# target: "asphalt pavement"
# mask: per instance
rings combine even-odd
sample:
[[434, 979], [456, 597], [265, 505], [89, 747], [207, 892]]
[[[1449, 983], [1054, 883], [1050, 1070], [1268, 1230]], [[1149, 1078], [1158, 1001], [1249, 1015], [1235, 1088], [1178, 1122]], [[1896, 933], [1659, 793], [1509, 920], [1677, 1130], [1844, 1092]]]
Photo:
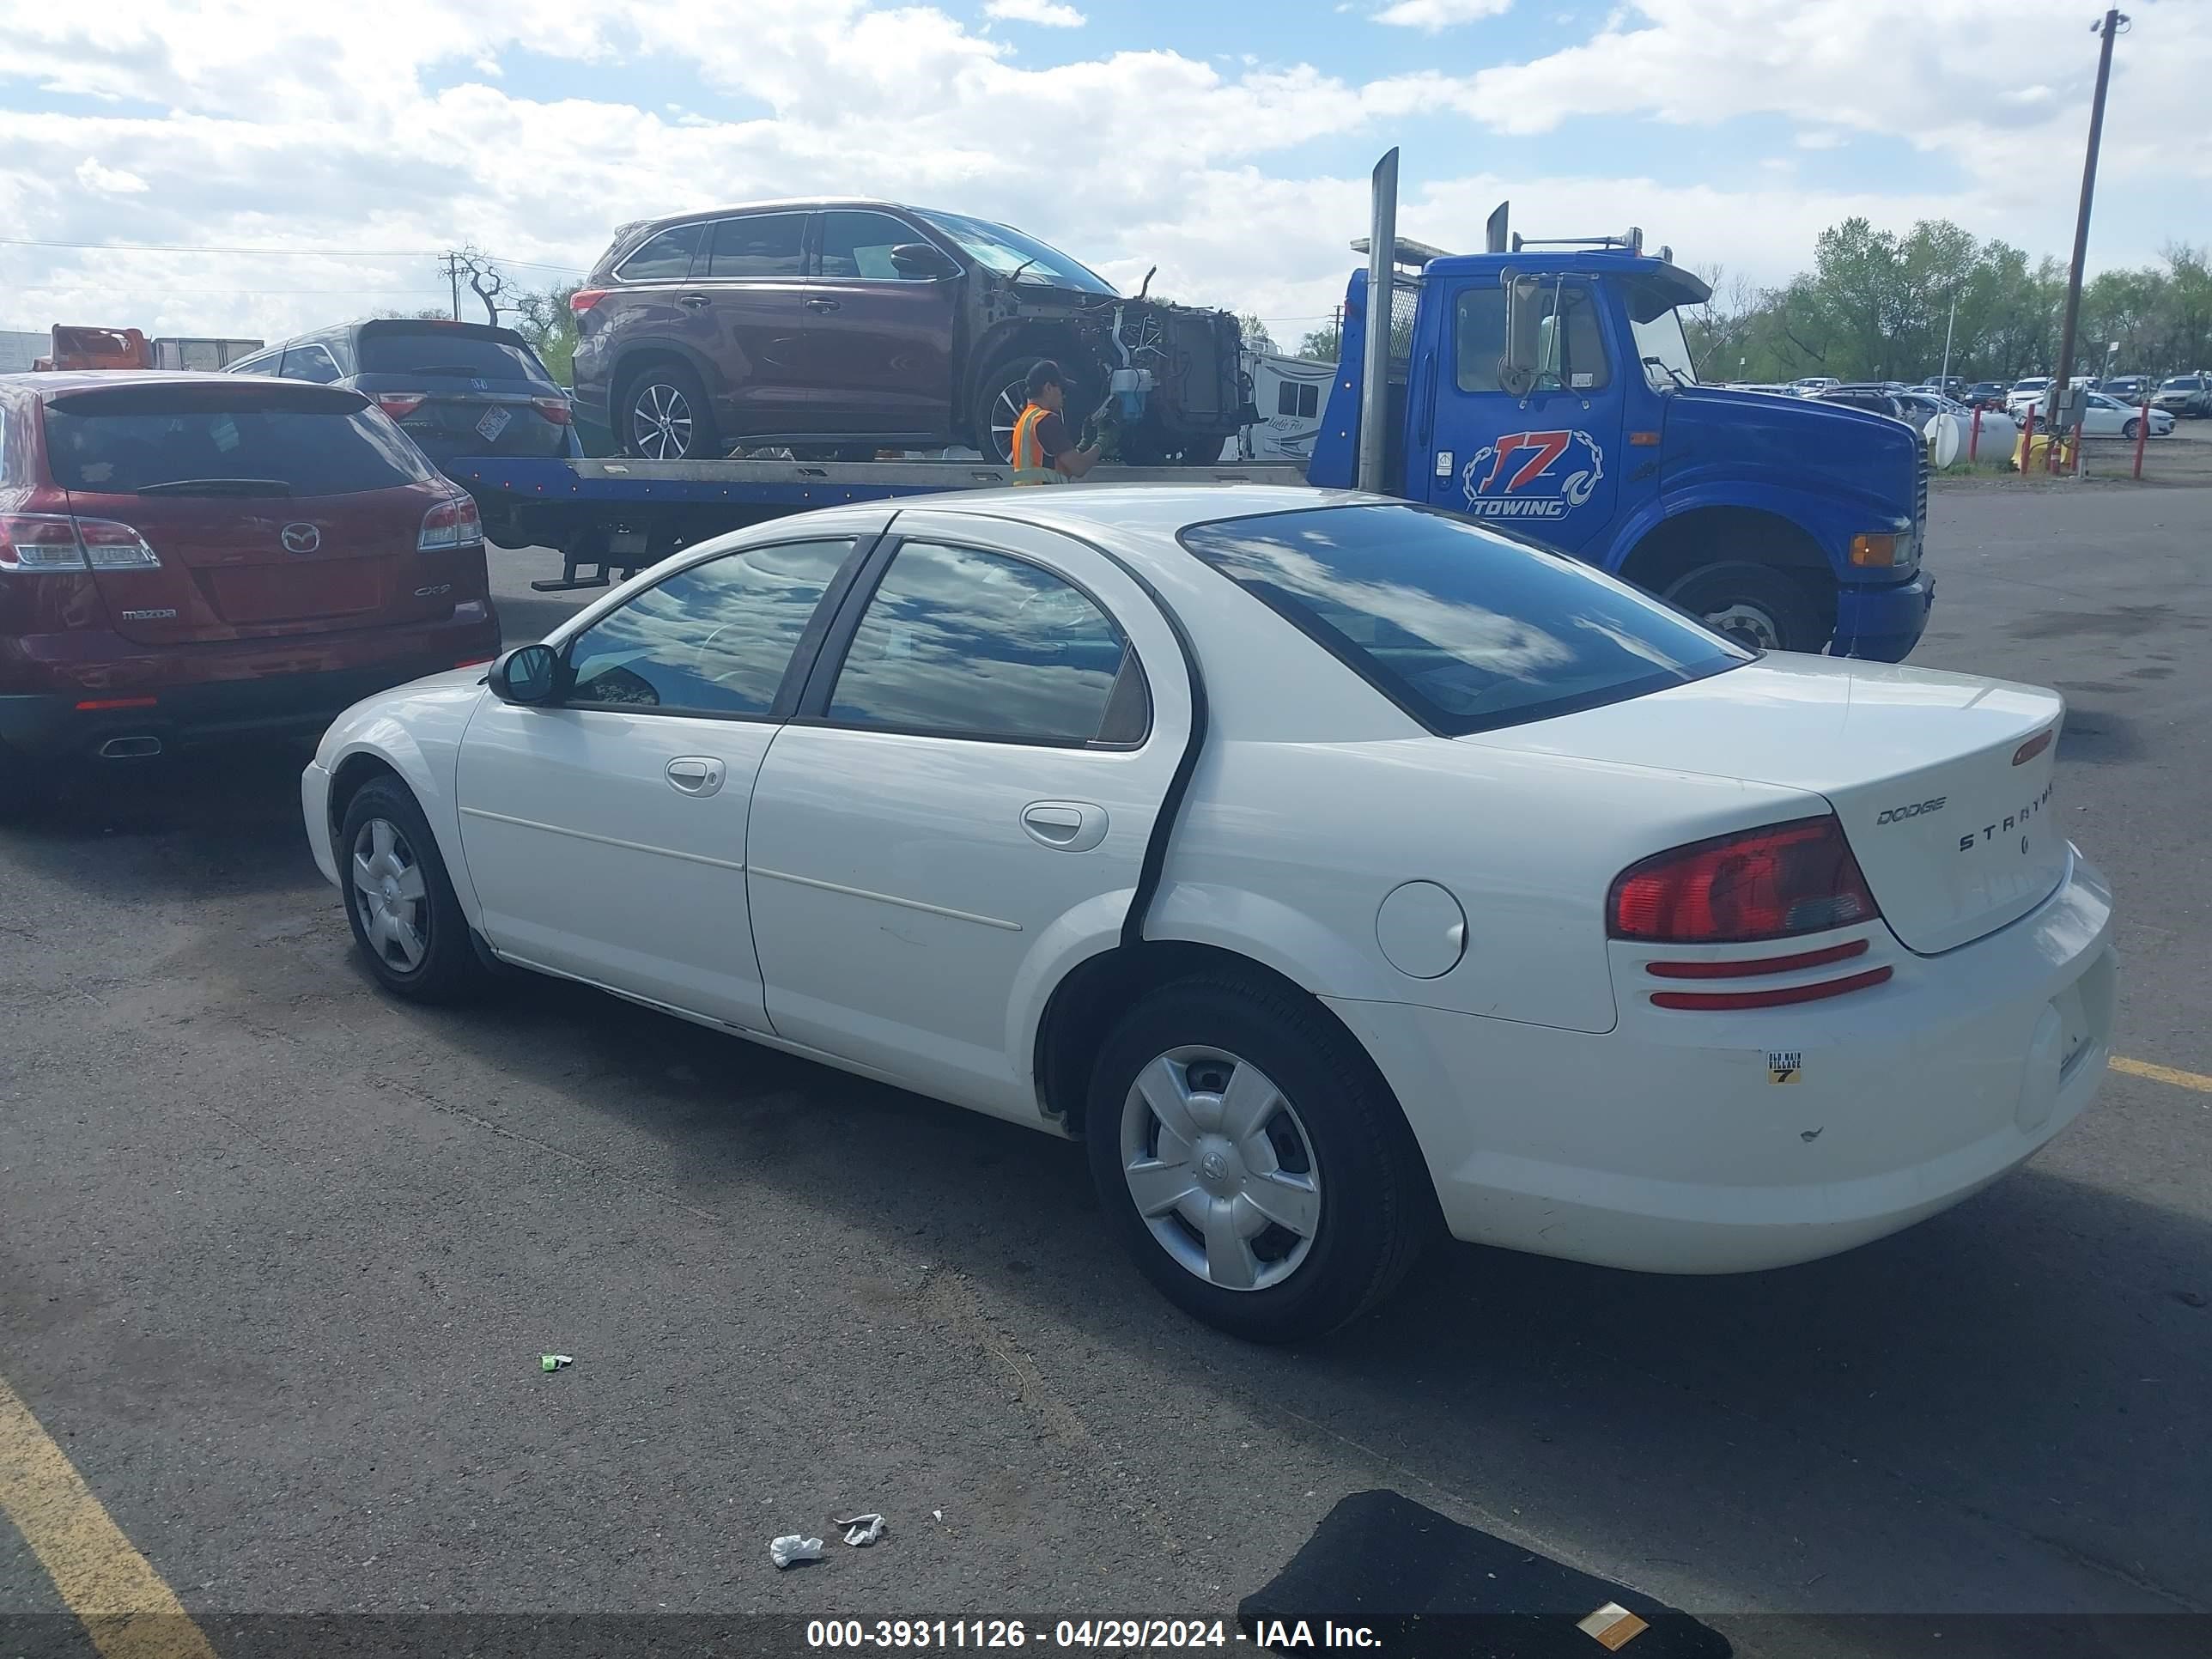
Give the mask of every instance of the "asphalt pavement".
[[[1913, 661], [2059, 685], [2069, 697], [2058, 810], [2118, 889], [2125, 970], [2117, 1053], [2155, 1071], [2114, 1072], [2088, 1116], [2024, 1171], [1937, 1219], [1838, 1259], [1758, 1276], [1666, 1280], [1462, 1246], [1439, 1251], [1389, 1307], [1316, 1348], [1250, 1349], [1186, 1322], [1149, 1291], [1105, 1235], [1078, 1149], [548, 981], [527, 980], [470, 1011], [425, 1012], [378, 994], [301, 839], [294, 750], [207, 759], [146, 781], [117, 777], [0, 839], [0, 1379], [221, 1653], [252, 1644], [236, 1615], [1224, 1616], [1280, 1566], [1341, 1495], [1378, 1486], [1707, 1616], [1748, 1652], [1904, 1651], [1885, 1631], [1809, 1615], [2212, 1611], [2212, 1096], [2185, 1079], [2211, 1073], [2212, 489], [2001, 483], [1938, 489], [1933, 508], [1934, 627]], [[88, 1652], [38, 1555], [0, 1525], [0, 1607], [9, 1652]], [[529, 594], [551, 554], [494, 555], [509, 639], [532, 637], [581, 597]], [[829, 1562], [779, 1576], [765, 1546], [793, 1529], [829, 1538]], [[859, 1510], [889, 1516], [881, 1544], [848, 1550], [826, 1525]], [[0, 1413], [0, 1492], [21, 1477]]]

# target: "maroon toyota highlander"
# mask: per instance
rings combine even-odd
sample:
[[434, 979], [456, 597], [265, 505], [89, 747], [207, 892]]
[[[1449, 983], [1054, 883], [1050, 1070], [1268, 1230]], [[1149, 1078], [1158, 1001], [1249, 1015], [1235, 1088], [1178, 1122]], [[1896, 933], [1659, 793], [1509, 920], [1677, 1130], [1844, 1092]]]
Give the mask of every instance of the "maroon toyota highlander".
[[494, 657], [500, 645], [477, 507], [362, 394], [335, 387], [228, 375], [106, 372], [0, 376], [0, 770], [45, 775], [69, 759], [149, 756], [196, 740], [318, 731], [351, 702], [398, 683]]

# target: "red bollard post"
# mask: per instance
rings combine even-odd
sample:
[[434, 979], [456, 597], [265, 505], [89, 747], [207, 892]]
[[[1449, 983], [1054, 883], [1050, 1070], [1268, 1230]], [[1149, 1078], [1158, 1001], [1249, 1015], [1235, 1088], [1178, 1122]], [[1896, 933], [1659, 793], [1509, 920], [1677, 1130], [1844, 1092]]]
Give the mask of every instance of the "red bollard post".
[[1979, 433], [1981, 428], [1983, 410], [1978, 403], [1974, 407], [1970, 431], [1968, 460], [1971, 466], [1977, 459]]
[[2147, 397], [2141, 404], [2138, 418], [2138, 428], [2133, 466], [2133, 477], [2139, 482], [2142, 477], [2145, 444], [2150, 428], [2151, 412]]
[[2021, 432], [2019, 458], [2019, 470], [2023, 478], [2027, 475], [2032, 461], [2036, 413], [2036, 406], [2031, 402], [2025, 410], [2025, 422]]

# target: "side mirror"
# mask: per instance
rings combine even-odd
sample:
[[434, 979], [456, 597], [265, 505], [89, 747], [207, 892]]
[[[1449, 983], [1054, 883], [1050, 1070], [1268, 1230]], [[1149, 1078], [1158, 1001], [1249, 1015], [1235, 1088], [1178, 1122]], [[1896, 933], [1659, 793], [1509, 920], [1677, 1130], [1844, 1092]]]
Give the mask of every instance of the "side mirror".
[[510, 649], [495, 660], [488, 676], [488, 684], [495, 696], [511, 703], [541, 706], [558, 702], [562, 690], [563, 665], [556, 648], [543, 643], [529, 643]]
[[1556, 362], [1547, 361], [1556, 354], [1556, 329], [1549, 329], [1545, 283], [1540, 276], [1507, 273], [1503, 277], [1505, 292], [1505, 348], [1499, 364], [1498, 379], [1501, 388], [1518, 398], [1528, 396], [1547, 372], [1556, 373]]
[[958, 268], [950, 257], [933, 245], [926, 243], [909, 243], [893, 246], [889, 253], [893, 268], [902, 276], [918, 279], [935, 279], [957, 275]]

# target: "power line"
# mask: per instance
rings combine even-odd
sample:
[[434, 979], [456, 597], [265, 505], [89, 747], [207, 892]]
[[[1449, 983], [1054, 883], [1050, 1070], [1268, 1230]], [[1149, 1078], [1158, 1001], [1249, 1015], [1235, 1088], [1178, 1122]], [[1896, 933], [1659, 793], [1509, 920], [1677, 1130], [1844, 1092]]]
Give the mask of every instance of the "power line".
[[434, 284], [428, 283], [406, 288], [325, 289], [274, 290], [216, 288], [202, 289], [179, 289], [164, 286], [142, 287], [85, 283], [34, 285], [8, 283], [9, 292], [86, 292], [135, 295], [174, 295], [261, 296], [380, 295], [421, 295], [434, 293]]
[[[162, 245], [89, 242], [0, 237], [0, 246], [38, 247], [85, 251], [206, 253], [270, 257], [442, 258], [447, 250], [244, 247], [209, 245]], [[487, 255], [496, 263], [571, 274], [582, 274], [583, 267]]]

